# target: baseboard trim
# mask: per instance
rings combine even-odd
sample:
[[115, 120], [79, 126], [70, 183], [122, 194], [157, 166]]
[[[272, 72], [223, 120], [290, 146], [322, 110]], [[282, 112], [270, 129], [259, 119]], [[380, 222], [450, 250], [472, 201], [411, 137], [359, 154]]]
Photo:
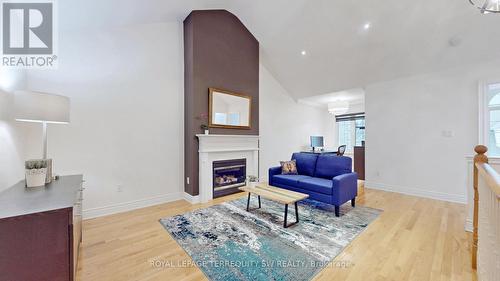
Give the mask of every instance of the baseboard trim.
[[183, 195], [183, 199], [187, 201], [192, 204], [195, 204], [200, 203], [200, 196], [198, 195], [194, 196], [186, 192], [184, 192]]
[[379, 183], [370, 182], [366, 181], [365, 184], [365, 188], [369, 189], [373, 189], [392, 192], [408, 195], [427, 198], [455, 203], [466, 204], [467, 202], [466, 196], [459, 196], [457, 195], [420, 189], [400, 186], [391, 185]]
[[83, 210], [83, 219], [90, 219], [129, 211], [133, 210], [152, 206], [156, 205], [170, 202], [183, 199], [182, 193], [174, 193], [157, 196], [143, 199], [137, 200], [121, 203], [100, 207]]

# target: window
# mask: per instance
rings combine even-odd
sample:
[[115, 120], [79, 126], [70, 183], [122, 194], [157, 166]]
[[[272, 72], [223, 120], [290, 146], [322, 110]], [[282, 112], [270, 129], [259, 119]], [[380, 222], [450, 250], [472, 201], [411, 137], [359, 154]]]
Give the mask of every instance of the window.
[[338, 141], [338, 145], [346, 145], [346, 151], [352, 152], [354, 146], [361, 146], [363, 141], [365, 140], [365, 118], [364, 113], [359, 113], [355, 114], [350, 114], [340, 115], [336, 116], [337, 128]]
[[236, 126], [240, 124], [240, 114], [238, 113], [228, 113], [227, 116], [228, 118], [227, 123], [228, 125], [232, 125]]
[[500, 156], [500, 82], [498, 83], [485, 83], [483, 87], [482, 99], [483, 103], [481, 111], [482, 126], [482, 130], [481, 143], [485, 143], [488, 147], [488, 154], [491, 156]]
[[348, 147], [345, 149], [349, 151], [353, 149], [353, 130], [354, 126], [353, 125], [353, 121], [341, 121], [343, 122], [338, 122], [338, 141], [339, 146], [341, 145], [345, 145]]
[[227, 114], [225, 113], [220, 113], [216, 112], [215, 115], [215, 123], [218, 124], [226, 124], [227, 122]]
[[218, 124], [224, 124], [236, 126], [240, 124], [240, 113], [221, 113], [215, 112], [215, 123]]
[[361, 146], [363, 145], [363, 141], [365, 141], [365, 120], [364, 118], [362, 119], [355, 120], [355, 145], [357, 146]]

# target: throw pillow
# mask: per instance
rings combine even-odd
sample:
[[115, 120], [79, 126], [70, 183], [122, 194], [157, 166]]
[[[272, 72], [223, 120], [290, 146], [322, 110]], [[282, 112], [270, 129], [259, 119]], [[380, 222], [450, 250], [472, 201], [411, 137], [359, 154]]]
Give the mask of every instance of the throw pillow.
[[296, 160], [292, 160], [290, 161], [280, 161], [281, 168], [282, 170], [282, 174], [287, 175], [295, 175], [299, 173], [297, 171]]

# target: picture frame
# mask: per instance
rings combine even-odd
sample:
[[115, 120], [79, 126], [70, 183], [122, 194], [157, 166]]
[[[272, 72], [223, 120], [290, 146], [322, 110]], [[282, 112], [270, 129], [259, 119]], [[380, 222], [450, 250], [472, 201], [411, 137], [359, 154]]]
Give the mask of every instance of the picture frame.
[[[250, 96], [217, 88], [209, 88], [209, 114], [208, 119], [209, 127], [214, 128], [239, 129], [244, 129], [248, 130], [251, 129], [251, 123], [252, 97]], [[228, 105], [230, 109], [221, 109], [223, 101]]]

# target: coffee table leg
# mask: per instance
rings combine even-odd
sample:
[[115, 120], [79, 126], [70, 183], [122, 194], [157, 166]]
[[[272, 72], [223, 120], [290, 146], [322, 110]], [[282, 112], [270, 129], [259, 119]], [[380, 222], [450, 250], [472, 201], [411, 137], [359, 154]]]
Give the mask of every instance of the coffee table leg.
[[288, 204], [285, 204], [285, 208], [284, 219], [284, 228], [285, 228], [289, 227], [287, 225], [287, 220], [288, 208]]
[[261, 198], [259, 194], [258, 197], [259, 208], [261, 208]]
[[248, 195], [247, 204], [247, 211], [249, 211], [250, 196], [251, 194], [249, 191]]
[[296, 221], [288, 225], [287, 222], [288, 208], [288, 204], [285, 204], [284, 224], [284, 228], [288, 228], [290, 226], [297, 224], [299, 222], [298, 207], [298, 203], [296, 202], [294, 202], [295, 208]]
[[295, 202], [295, 209], [296, 219], [296, 223], [300, 222], [299, 221], [298, 208], [298, 204], [299, 203]]

